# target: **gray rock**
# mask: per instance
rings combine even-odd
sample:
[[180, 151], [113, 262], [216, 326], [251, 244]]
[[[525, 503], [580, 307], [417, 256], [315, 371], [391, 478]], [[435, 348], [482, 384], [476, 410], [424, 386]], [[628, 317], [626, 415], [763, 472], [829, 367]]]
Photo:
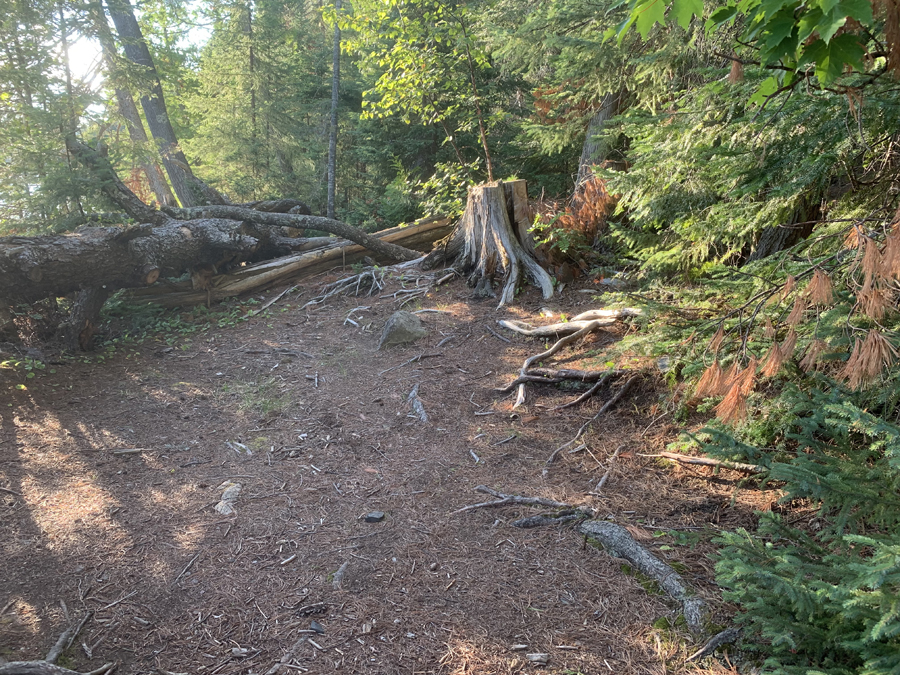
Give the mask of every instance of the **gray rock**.
[[378, 511], [374, 511], [365, 515], [364, 520], [367, 523], [375, 523], [383, 521], [385, 518], [385, 513]]
[[423, 326], [421, 320], [414, 314], [402, 310], [394, 313], [386, 322], [378, 349], [394, 345], [411, 343], [427, 335], [427, 331]]

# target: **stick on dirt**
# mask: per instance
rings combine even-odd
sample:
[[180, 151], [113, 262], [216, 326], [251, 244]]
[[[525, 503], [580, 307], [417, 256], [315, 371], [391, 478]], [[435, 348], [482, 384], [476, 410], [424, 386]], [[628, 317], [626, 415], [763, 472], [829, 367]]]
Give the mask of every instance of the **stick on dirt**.
[[610, 458], [608, 468], [598, 483], [595, 488], [595, 492], [599, 492], [605, 485], [614, 467], [615, 461], [621, 450], [625, 447], [624, 444], [618, 446]]
[[297, 653], [304, 644], [310, 639], [310, 635], [307, 634], [302, 636], [291, 646], [286, 654], [282, 657], [280, 661], [271, 667], [264, 675], [278, 675], [287, 664], [295, 658]]
[[450, 515], [456, 515], [468, 511], [480, 508], [484, 508], [495, 507], [510, 504], [531, 505], [544, 506], [552, 508], [573, 508], [569, 504], [549, 499], [536, 497], [528, 497], [501, 493], [482, 485], [475, 487], [474, 491], [485, 493], [497, 498], [495, 501], [477, 503], [456, 510]]

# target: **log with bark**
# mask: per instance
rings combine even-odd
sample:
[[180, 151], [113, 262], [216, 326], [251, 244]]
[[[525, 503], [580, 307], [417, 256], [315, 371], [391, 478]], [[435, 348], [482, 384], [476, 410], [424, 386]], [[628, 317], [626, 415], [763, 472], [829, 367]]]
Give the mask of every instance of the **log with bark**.
[[534, 243], [530, 233], [526, 185], [525, 181], [498, 182], [470, 188], [465, 211], [451, 236], [425, 259], [422, 267], [431, 268], [447, 262], [459, 266], [479, 297], [497, 297], [492, 286], [498, 274], [504, 277], [499, 306], [511, 305], [523, 274], [533, 283], [540, 288], [546, 300], [553, 296], [553, 283], [551, 278], [534, 257]]
[[[335, 267], [355, 264], [367, 257], [370, 251], [364, 247], [349, 241], [330, 237], [304, 240], [318, 244], [324, 240], [328, 245], [305, 251], [301, 248], [297, 254], [242, 267], [210, 278], [207, 287], [200, 288], [188, 281], [139, 289], [131, 292], [131, 299], [142, 302], [150, 302], [166, 307], [183, 307], [207, 303], [262, 290], [284, 283], [310, 277]], [[394, 228], [372, 235], [384, 243], [402, 243], [404, 247], [425, 251], [430, 250], [434, 242], [447, 235], [453, 226], [447, 218], [428, 220], [411, 226]], [[383, 262], [391, 259], [375, 254], [375, 261]]]

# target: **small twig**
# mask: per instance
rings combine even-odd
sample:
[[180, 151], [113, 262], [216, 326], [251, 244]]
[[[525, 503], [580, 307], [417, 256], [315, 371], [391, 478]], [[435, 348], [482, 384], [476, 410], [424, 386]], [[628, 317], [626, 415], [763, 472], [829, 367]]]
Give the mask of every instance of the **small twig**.
[[148, 450], [147, 448], [129, 448], [125, 449], [112, 450], [111, 454], [116, 455], [121, 455], [138, 454]]
[[64, 651], [70, 647], [89, 619], [93, 616], [93, 612], [88, 612], [82, 619], [77, 626], [72, 627], [63, 632], [55, 644], [49, 651], [44, 661], [50, 664], [55, 664]]
[[185, 567], [172, 583], [174, 585], [187, 573], [201, 555], [203, 551], [200, 551], [189, 561]]
[[285, 295], [293, 291], [299, 287], [296, 285], [288, 288], [269, 300], [256, 310], [248, 314], [245, 318], [249, 318], [254, 316], [262, 312], [280, 299]]
[[130, 593], [111, 603], [101, 608], [99, 611], [104, 611], [113, 607], [123, 602], [127, 599], [137, 594], [137, 590]]
[[511, 343], [511, 340], [499, 334], [490, 327], [486, 325], [485, 328], [495, 337], [506, 343]]
[[423, 353], [416, 356], [398, 365], [389, 368], [378, 373], [378, 376], [381, 376], [390, 371], [401, 368], [412, 363], [420, 361], [421, 359], [437, 357], [444, 354], [439, 352], [429, 354]]
[[7, 488], [0, 487], [0, 492], [3, 492], [17, 496], [22, 496], [21, 493], [15, 491]]
[[624, 447], [624, 444], [618, 446], [610, 458], [608, 468], [598, 483], [595, 488], [595, 492], [599, 492], [605, 485], [612, 471], [616, 459], [621, 451]]
[[575, 406], [590, 398], [603, 386], [611, 379], [620, 375], [622, 371], [611, 371], [601, 377], [600, 377], [594, 385], [587, 391], [574, 400], [570, 402], [550, 409], [551, 412], [560, 410]]
[[514, 434], [502, 440], [495, 443], [491, 444], [492, 447], [495, 447], [504, 444], [513, 440], [518, 436]]
[[712, 459], [712, 458], [688, 456], [675, 453], [662, 452], [657, 454], [639, 454], [643, 457], [656, 458], [665, 458], [687, 464], [720, 467], [742, 472], [751, 473], [764, 473], [770, 471], [767, 467], [753, 464]]

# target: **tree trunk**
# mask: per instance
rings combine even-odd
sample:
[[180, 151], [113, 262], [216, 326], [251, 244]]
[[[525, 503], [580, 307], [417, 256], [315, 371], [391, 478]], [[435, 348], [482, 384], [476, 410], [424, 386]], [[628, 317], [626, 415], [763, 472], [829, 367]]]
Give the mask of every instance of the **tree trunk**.
[[336, 14], [333, 45], [333, 62], [331, 112], [329, 142], [328, 169], [327, 202], [327, 210], [326, 214], [328, 218], [334, 218], [335, 210], [336, 164], [338, 121], [338, 100], [340, 77], [340, 55], [341, 33], [337, 21], [337, 15], [341, 9], [341, 0], [335, 0], [335, 10]]
[[759, 260], [789, 248], [811, 234], [816, 222], [821, 216], [821, 209], [818, 203], [811, 204], [809, 199], [804, 198], [803, 203], [796, 209], [787, 223], [767, 227], [761, 232], [752, 252], [746, 261], [747, 263]]
[[67, 348], [72, 351], [80, 350], [87, 351], [91, 349], [93, 338], [97, 330], [101, 310], [110, 293], [106, 288], [101, 286], [80, 291], [76, 297], [64, 328], [64, 340]]
[[69, 235], [52, 235], [33, 237], [9, 237], [0, 239], [0, 305], [32, 301], [46, 297], [67, 295], [86, 289], [105, 287], [109, 290], [147, 285], [155, 282], [160, 275], [175, 276], [200, 265], [216, 265], [250, 258], [259, 247], [259, 239], [239, 234], [240, 223], [222, 219], [206, 219], [183, 223], [175, 222], [156, 227], [145, 225], [130, 227], [87, 227]]
[[107, 6], [128, 59], [143, 70], [142, 76], [149, 82], [148, 93], [141, 96], [141, 103], [151, 134], [156, 142], [165, 168], [177, 196], [183, 206], [188, 207], [204, 203], [224, 203], [223, 197], [193, 175], [187, 160], [179, 146], [174, 130], [171, 124], [158, 74], [129, 0], [107, 0]]
[[586, 133], [579, 164], [575, 187], [576, 192], [581, 188], [593, 174], [592, 166], [605, 160], [609, 150], [608, 145], [600, 136], [606, 124], [618, 113], [623, 96], [623, 92], [605, 94], [599, 108], [589, 122]]
[[526, 276], [541, 289], [545, 300], [553, 296], [553, 281], [533, 256], [533, 241], [527, 227], [527, 189], [523, 180], [508, 183], [499, 182], [470, 189], [466, 209], [455, 229], [443, 246], [436, 248], [422, 264], [427, 269], [446, 262], [458, 264], [469, 277], [469, 284], [475, 287], [475, 295], [485, 297], [496, 297], [492, 286], [496, 274], [504, 275], [505, 279], [498, 306], [512, 304], [523, 268]]
[[[149, 139], [130, 91], [123, 86], [116, 84], [114, 91], [119, 113], [125, 120], [129, 136], [136, 147], [143, 151], [147, 148]], [[101, 46], [109, 77], [112, 82], [118, 83], [121, 77], [116, 64], [116, 49], [114, 39], [98, 1], [91, 4], [90, 11]], [[142, 159], [140, 164], [158, 204], [162, 206], [176, 206], [175, 199], [158, 164], [147, 159]]]

